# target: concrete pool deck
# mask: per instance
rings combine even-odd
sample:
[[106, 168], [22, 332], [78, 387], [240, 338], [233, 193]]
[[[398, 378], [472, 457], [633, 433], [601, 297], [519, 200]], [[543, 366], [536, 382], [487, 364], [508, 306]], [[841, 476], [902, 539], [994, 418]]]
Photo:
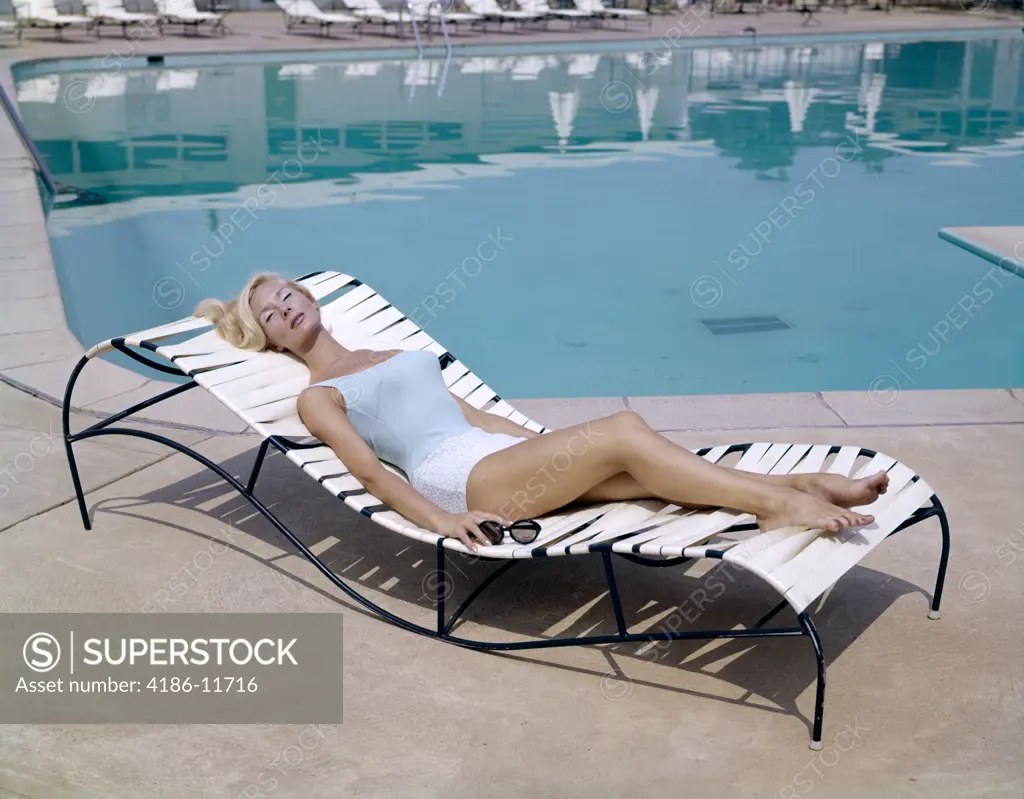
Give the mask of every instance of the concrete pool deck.
[[[265, 797], [637, 797], [1019, 797], [1024, 789], [1020, 742], [1024, 727], [1024, 653], [1019, 614], [1024, 592], [1024, 503], [1020, 491], [1024, 428], [1020, 422], [891, 427], [723, 430], [666, 433], [688, 447], [742, 440], [830, 442], [871, 445], [921, 470], [948, 507], [954, 538], [940, 621], [926, 618], [939, 550], [938, 523], [926, 522], [877, 547], [813, 608], [830, 662], [823, 754], [806, 749], [815, 678], [810, 646], [777, 642], [677, 642], [654, 657], [627, 646], [489, 655], [449, 646], [399, 630], [338, 595], [317, 571], [281, 543], [267, 524], [193, 461], [127, 438], [78, 445], [94, 530], [82, 531], [60, 442], [58, 408], [1, 385], [0, 464], [7, 468], [0, 506], [0, 612], [143, 612], [176, 581], [188, 589], [161, 601], [166, 612], [328, 612], [345, 616], [345, 724], [325, 727], [316, 745], [280, 760], [306, 727], [279, 725], [5, 725], [0, 728], [0, 796], [36, 799], [238, 798], [265, 776], [279, 782]], [[388, 533], [346, 509], [279, 457], [269, 459], [257, 493], [315, 550], [370, 599], [406, 617], [428, 624], [433, 608], [426, 593], [431, 550]], [[549, 558], [525, 564], [491, 587], [464, 633], [498, 641], [538, 635], [613, 631], [599, 562], [593, 558]], [[656, 571], [623, 562], [616, 569], [629, 623], [641, 629], [696, 597], [715, 577], [729, 588], [701, 613], [695, 629], [750, 624], [776, 600], [763, 585], [703, 563]], [[256, 437], [170, 432], [237, 475], [252, 463]], [[495, 566], [458, 562], [454, 597], [460, 599]], [[547, 418], [571, 418], [585, 409], [572, 402], [547, 404]], [[93, 419], [75, 414], [71, 423], [76, 430]]]
[[[1024, 793], [1024, 649], [1019, 614], [1024, 592], [1024, 387], [971, 391], [911, 391], [899, 375], [882, 375], [863, 391], [716, 397], [625, 397], [510, 401], [553, 428], [631, 407], [674, 441], [689, 446], [756, 440], [866, 445], [919, 469], [943, 500], [951, 518], [953, 543], [941, 621], [925, 618], [939, 552], [938, 524], [928, 521], [879, 546], [814, 606], [830, 664], [823, 753], [805, 748], [815, 681], [810, 647], [778, 643], [678, 642], [656, 659], [625, 646], [487, 656], [411, 635], [366, 614], [337, 593], [237, 498], [187, 459], [148, 441], [112, 437], [77, 447], [95, 529], [81, 530], [60, 437], [59, 397], [82, 347], [67, 330], [32, 168], [4, 119], [0, 123], [0, 454], [0, 612], [140, 612], [202, 553], [202, 565], [167, 612], [331, 612], [346, 616], [345, 724], [325, 727], [317, 744], [282, 762], [306, 728], [282, 725], [5, 725], [0, 728], [0, 798], [239, 797], [260, 784], [268, 797], [736, 796], [1019, 797]], [[258, 492], [305, 541], [375, 601], [422, 622], [435, 610], [423, 593], [425, 547], [415, 547], [349, 512], [278, 458], [270, 458]], [[494, 588], [466, 632], [496, 639], [583, 632], [612, 613], [595, 558], [532, 562]], [[149, 414], [150, 428], [179, 439], [237, 474], [248, 468], [259, 442], [213, 399], [193, 391]], [[811, 34], [1012, 24], [971, 14], [824, 12], [822, 26], [800, 29], [798, 14], [715, 18], [698, 35], [733, 35], [752, 23], [762, 32]], [[138, 44], [138, 54], [348, 47], [284, 33], [278, 14], [232, 14], [230, 37], [211, 39], [173, 37]], [[704, 562], [655, 574], [628, 563], [618, 569], [627, 618], [638, 625], [686, 602], [719, 569]], [[90, 365], [78, 387], [73, 430], [159, 390], [157, 383], [103, 361]], [[702, 628], [752, 622], [775, 600], [754, 581], [740, 578], [703, 613]], [[11, 60], [109, 54], [122, 40], [42, 42], [36, 32], [21, 48], [1, 50], [0, 79], [9, 90]], [[455, 591], [459, 598], [494, 567], [467, 565]], [[459, 37], [475, 43], [526, 41], [525, 36]], [[636, 27], [627, 35], [658, 38], [658, 19], [652, 33]]]

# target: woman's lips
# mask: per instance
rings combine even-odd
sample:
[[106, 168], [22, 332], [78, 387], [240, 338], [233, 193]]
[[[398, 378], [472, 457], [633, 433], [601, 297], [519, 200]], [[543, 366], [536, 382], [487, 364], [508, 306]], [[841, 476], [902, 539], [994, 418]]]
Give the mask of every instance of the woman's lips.
[[300, 312], [293, 318], [290, 327], [291, 329], [295, 329], [298, 325], [304, 318], [304, 313]]

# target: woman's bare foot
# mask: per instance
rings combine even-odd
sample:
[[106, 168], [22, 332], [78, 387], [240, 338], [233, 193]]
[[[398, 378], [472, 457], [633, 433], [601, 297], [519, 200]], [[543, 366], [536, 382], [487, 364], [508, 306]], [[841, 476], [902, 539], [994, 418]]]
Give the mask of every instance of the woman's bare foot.
[[812, 494], [792, 489], [782, 489], [775, 509], [758, 519], [758, 525], [763, 532], [791, 526], [802, 526], [812, 528], [820, 528], [835, 532], [845, 527], [857, 527], [872, 523], [875, 519], [871, 515], [857, 513], [824, 500]]
[[889, 482], [888, 472], [882, 470], [871, 476], [855, 480], [841, 475], [833, 474], [811, 474], [794, 476], [793, 487], [801, 491], [812, 494], [834, 505], [845, 508], [869, 505], [875, 501], [880, 494], [886, 493]]

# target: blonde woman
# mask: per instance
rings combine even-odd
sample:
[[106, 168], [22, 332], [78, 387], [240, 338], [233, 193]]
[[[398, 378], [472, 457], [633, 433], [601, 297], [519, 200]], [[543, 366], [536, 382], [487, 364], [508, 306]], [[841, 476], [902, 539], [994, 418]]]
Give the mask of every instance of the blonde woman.
[[[447, 390], [437, 357], [428, 351], [347, 349], [322, 325], [319, 304], [302, 285], [268, 273], [253, 276], [233, 303], [205, 299], [195, 313], [208, 319], [228, 342], [242, 349], [283, 351], [304, 362], [310, 372], [310, 385], [298, 397], [298, 412], [307, 429], [332, 449], [356, 479], [383, 502], [419, 526], [462, 541], [471, 552], [491, 542], [483, 530], [550, 513], [570, 503], [657, 498], [684, 506], [727, 507], [754, 514], [764, 530], [796, 525], [832, 530], [871, 523], [873, 517], [849, 509], [869, 504], [888, 488], [886, 471], [856, 480], [832, 474], [758, 475], [712, 464], [655, 432], [634, 412], [626, 411], [540, 435], [503, 418], [476, 409]], [[408, 483], [383, 467], [381, 459], [398, 467], [410, 478]]]

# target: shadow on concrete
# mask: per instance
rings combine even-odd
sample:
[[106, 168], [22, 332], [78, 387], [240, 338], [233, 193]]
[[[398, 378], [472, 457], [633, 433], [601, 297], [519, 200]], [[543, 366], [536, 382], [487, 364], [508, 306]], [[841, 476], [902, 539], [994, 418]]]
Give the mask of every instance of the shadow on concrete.
[[[816, 665], [810, 641], [805, 638], [727, 639], [603, 645], [610, 666], [606, 672], [537, 660], [530, 651], [490, 653], [600, 677], [608, 699], [625, 698], [636, 684], [797, 717], [810, 727], [810, 719], [797, 709], [796, 699], [816, 682]], [[256, 490], [256, 494], [302, 542], [357, 591], [396, 615], [429, 627], [436, 623], [435, 548], [385, 530], [348, 508], [308, 478], [280, 453], [266, 459]], [[599, 555], [524, 559], [479, 596], [452, 632], [469, 639], [501, 641], [616, 633], [616, 625]], [[107, 498], [90, 508], [97, 526], [106, 512], [171, 527], [258, 560], [294, 589], [315, 591], [351, 611], [377, 617], [342, 594], [321, 575], [312, 581], [287, 569], [298, 553], [264, 518], [214, 474], [205, 470], [140, 497]], [[667, 568], [652, 568], [615, 558], [613, 563], [629, 631], [730, 629], [751, 626], [780, 599], [766, 583], [726, 562], [702, 560]], [[866, 567], [856, 566], [811, 607], [829, 663], [833, 662], [878, 618], [905, 594], [922, 594], [915, 609], [924, 625], [931, 591]], [[505, 562], [449, 553], [446, 610], [449, 615], [478, 584]], [[219, 539], [146, 514], [149, 504], [164, 504], [201, 512], [231, 528], [231, 536]], [[650, 673], [640, 660], [714, 678], [741, 689], [716, 693], [643, 680], [638, 673]], [[239, 545], [247, 535], [283, 549], [280, 555], [263, 559]], [[245, 483], [256, 449], [220, 464]], [[937, 521], [929, 520], [900, 535], [934, 536], [936, 565], [941, 547]], [[786, 608], [767, 627], [796, 627], [795, 614]], [[899, 536], [882, 547], [900, 547]]]

